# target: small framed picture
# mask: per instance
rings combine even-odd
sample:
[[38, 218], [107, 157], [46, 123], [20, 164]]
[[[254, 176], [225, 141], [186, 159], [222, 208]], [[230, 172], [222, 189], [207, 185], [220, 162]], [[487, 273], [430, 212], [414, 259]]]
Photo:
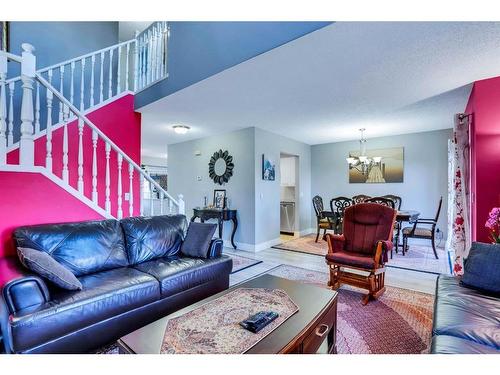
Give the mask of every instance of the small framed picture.
[[262, 155], [262, 179], [265, 180], [270, 181], [274, 181], [275, 179], [275, 164], [272, 160], [268, 158], [263, 154]]
[[215, 189], [214, 192], [213, 204], [215, 208], [224, 209], [225, 207], [226, 190], [222, 189], [219, 190]]

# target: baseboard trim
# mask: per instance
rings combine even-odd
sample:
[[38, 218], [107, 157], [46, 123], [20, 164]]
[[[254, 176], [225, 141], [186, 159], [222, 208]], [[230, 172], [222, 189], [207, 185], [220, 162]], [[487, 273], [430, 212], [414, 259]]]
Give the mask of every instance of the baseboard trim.
[[[281, 239], [279, 237], [272, 240], [263, 242], [258, 244], [251, 244], [239, 242], [234, 241], [237, 247], [237, 250], [240, 250], [250, 252], [257, 252], [262, 251], [278, 244], [281, 243]], [[232, 244], [231, 244], [230, 240], [224, 240], [224, 246], [230, 248], [232, 248]]]

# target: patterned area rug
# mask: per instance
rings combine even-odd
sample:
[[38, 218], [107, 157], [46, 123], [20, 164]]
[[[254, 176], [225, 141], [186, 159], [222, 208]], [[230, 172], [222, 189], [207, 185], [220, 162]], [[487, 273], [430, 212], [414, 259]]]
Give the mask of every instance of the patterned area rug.
[[[449, 274], [449, 269], [446, 252], [443, 248], [437, 248], [438, 255], [439, 259], [435, 259], [431, 246], [426, 246], [411, 244], [408, 252], [403, 256], [401, 252], [397, 253], [393, 252], [393, 258], [389, 260], [386, 266], [434, 273], [439, 274]], [[315, 242], [316, 234], [311, 234], [274, 246], [274, 248], [323, 256], [327, 254], [328, 248], [327, 242], [321, 239], [321, 234], [317, 243]]]
[[233, 260], [233, 266], [231, 274], [233, 274], [244, 269], [248, 268], [257, 264], [262, 263], [262, 261], [249, 258], [237, 255], [225, 253], [227, 254], [224, 254], [230, 256]]
[[[393, 287], [387, 287], [386, 291], [377, 301], [371, 301], [365, 307], [361, 303], [362, 297], [366, 292], [344, 285], [339, 291], [339, 299], [337, 321], [337, 349], [339, 354], [409, 354], [428, 353], [431, 339], [434, 297], [431, 295]], [[326, 288], [329, 274], [286, 265], [282, 265], [268, 272], [269, 274]]]

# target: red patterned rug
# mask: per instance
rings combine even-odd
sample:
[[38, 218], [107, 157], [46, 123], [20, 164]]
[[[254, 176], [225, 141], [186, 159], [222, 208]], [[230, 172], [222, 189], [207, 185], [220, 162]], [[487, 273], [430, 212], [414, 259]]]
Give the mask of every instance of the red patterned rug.
[[[364, 306], [360, 303], [362, 296], [365, 292], [359, 289], [343, 286], [339, 291], [339, 299], [337, 321], [337, 349], [339, 354], [409, 354], [428, 353], [431, 337], [434, 298], [432, 295], [388, 286], [386, 291], [379, 299]], [[269, 274], [326, 288], [329, 274], [286, 265], [282, 265], [268, 272]]]

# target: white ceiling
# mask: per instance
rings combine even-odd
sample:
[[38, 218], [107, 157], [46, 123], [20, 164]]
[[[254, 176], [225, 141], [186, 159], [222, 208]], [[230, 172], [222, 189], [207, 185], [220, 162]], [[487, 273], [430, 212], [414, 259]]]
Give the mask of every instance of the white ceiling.
[[[452, 127], [453, 114], [464, 110], [473, 81], [500, 75], [500, 23], [450, 23], [410, 22], [400, 23], [338, 22], [258, 56], [142, 108], [143, 155], [154, 157], [165, 156], [167, 145], [253, 126], [262, 128], [310, 144], [359, 139], [358, 129], [365, 126], [367, 138], [448, 128]], [[187, 135], [177, 135], [170, 129], [173, 124], [189, 125], [192, 129]]]
[[153, 23], [150, 21], [118, 21], [119, 29], [119, 42], [126, 41], [134, 38], [136, 31], [142, 32], [144, 30]]

